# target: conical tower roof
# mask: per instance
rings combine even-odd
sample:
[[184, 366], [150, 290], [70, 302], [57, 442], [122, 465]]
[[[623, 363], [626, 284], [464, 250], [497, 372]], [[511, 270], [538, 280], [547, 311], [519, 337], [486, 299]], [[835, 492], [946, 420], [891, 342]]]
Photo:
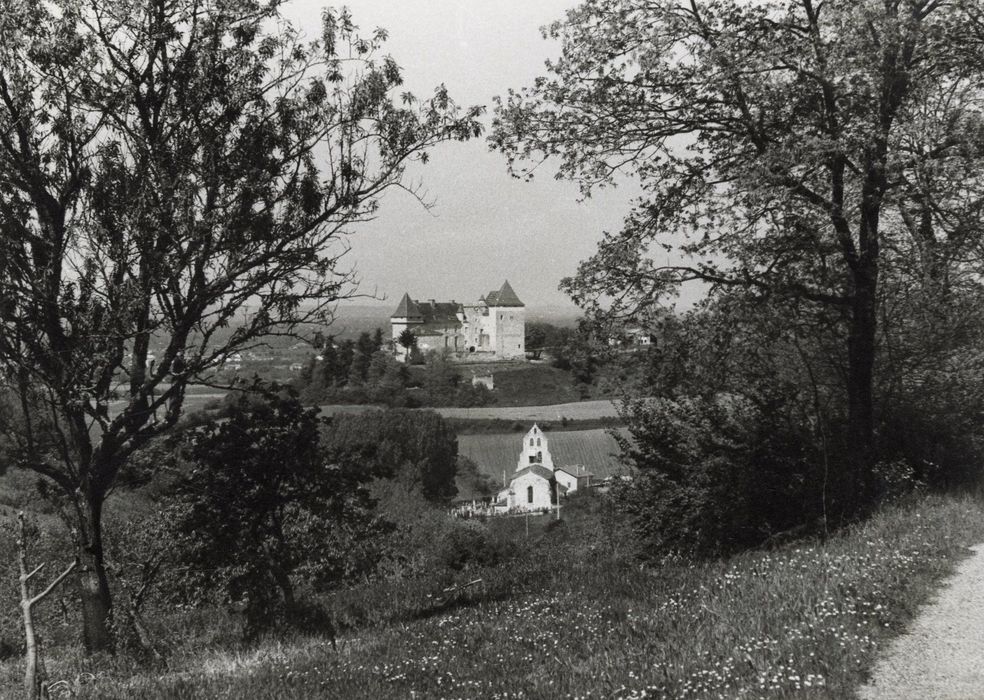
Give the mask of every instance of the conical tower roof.
[[506, 279], [500, 290], [490, 292], [486, 297], [486, 302], [488, 306], [501, 307], [523, 307], [525, 306], [518, 297]]
[[392, 315], [391, 318], [418, 318], [422, 316], [416, 303], [410, 298], [408, 293], [405, 293], [400, 302], [397, 308]]

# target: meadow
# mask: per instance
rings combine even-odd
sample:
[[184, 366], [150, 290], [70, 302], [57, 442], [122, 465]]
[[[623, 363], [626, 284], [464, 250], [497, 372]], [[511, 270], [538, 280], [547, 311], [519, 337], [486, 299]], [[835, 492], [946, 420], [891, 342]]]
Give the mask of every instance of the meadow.
[[[581, 497], [565, 510], [564, 520], [535, 519], [527, 538], [523, 518], [497, 520], [489, 526], [522, 545], [517, 556], [502, 566], [464, 569], [451, 578], [379, 583], [335, 594], [330, 602], [341, 628], [336, 647], [325, 635], [288, 633], [268, 637], [257, 646], [233, 648], [223, 638], [230, 621], [174, 611], [165, 623], [181, 643], [173, 648], [170, 669], [146, 671], [63, 658], [48, 665], [56, 684], [54, 697], [117, 698], [559, 698], [850, 698], [867, 674], [878, 651], [900, 632], [971, 545], [984, 539], [984, 508], [978, 499], [933, 496], [885, 508], [873, 518], [827, 539], [748, 553], [730, 559], [698, 564], [666, 559], [643, 566], [606, 499]], [[1, 677], [11, 681], [13, 668], [7, 661]]]
[[[481, 407], [439, 407], [425, 409], [436, 411], [445, 418], [464, 420], [500, 420], [528, 422], [541, 421], [548, 422], [552, 421], [561, 422], [565, 420], [575, 421], [618, 418], [618, 414], [615, 403], [608, 399], [602, 399], [578, 402], [532, 406], [502, 406], [496, 405]], [[360, 405], [326, 404], [319, 406], [323, 415], [333, 415], [339, 413], [358, 413], [368, 410], [378, 410], [382, 407]]]

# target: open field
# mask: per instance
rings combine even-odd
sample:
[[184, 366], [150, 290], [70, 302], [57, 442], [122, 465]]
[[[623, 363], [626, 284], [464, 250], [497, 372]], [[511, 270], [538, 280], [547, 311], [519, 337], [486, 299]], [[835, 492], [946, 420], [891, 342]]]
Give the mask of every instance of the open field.
[[[615, 474], [623, 473], [625, 469], [617, 460], [618, 445], [606, 429], [575, 431], [553, 431], [544, 434], [548, 441], [549, 449], [556, 466], [582, 466], [599, 479]], [[504, 472], [508, 475], [515, 471], [521, 447], [522, 433], [505, 434], [479, 434], [458, 436], [459, 453], [473, 460], [482, 472], [498, 480]]]
[[[973, 543], [984, 539], [984, 509], [978, 500], [934, 497], [886, 509], [867, 522], [822, 542], [806, 542], [775, 550], [751, 552], [728, 560], [696, 564], [668, 561], [640, 569], [610, 513], [588, 500], [567, 509], [568, 518], [554, 525], [548, 516], [532, 519], [530, 540], [522, 540], [523, 519], [497, 521], [524, 543], [525, 554], [501, 567], [461, 572], [459, 582], [481, 580], [452, 598], [431, 597], [442, 585], [389, 584], [335, 598], [339, 611], [364, 605], [378, 621], [340, 636], [337, 651], [323, 636], [301, 635], [267, 639], [257, 648], [234, 650], [215, 644], [195, 644], [176, 650], [170, 669], [144, 672], [88, 666], [93, 675], [81, 677], [76, 696], [90, 698], [393, 698], [619, 698], [850, 698], [866, 677], [878, 653], [898, 634]], [[72, 660], [50, 664], [53, 678], [78, 678]], [[8, 688], [17, 679], [12, 662], [0, 667]]]
[[[448, 418], [476, 420], [497, 419], [532, 422], [540, 421], [585, 420], [617, 417], [618, 413], [612, 400], [602, 399], [588, 401], [536, 406], [514, 406], [510, 407], [494, 406], [469, 408], [441, 407], [431, 409]], [[368, 410], [379, 409], [379, 406], [329, 404], [320, 406], [323, 415], [333, 415], [339, 413], [358, 413]]]
[[575, 386], [570, 372], [558, 369], [542, 362], [536, 363], [522, 363], [493, 372], [495, 388], [496, 404], [501, 407], [512, 406], [529, 406], [541, 404], [557, 404], [578, 402], [584, 398]]

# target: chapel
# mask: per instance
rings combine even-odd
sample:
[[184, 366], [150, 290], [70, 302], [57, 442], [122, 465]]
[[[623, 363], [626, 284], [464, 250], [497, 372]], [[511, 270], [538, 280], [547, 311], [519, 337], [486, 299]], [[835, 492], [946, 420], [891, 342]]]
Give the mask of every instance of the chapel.
[[496, 502], [499, 509], [509, 512], [533, 512], [547, 510], [557, 505], [559, 498], [589, 485], [591, 475], [573, 467], [556, 467], [550, 452], [547, 437], [535, 423], [524, 437], [516, 468], [508, 485], [499, 491]]

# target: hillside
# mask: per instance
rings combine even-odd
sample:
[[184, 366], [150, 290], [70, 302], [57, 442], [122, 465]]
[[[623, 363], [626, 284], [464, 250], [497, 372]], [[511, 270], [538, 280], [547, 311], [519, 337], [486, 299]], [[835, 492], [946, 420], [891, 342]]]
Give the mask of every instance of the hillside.
[[[499, 520], [494, 527], [521, 547], [513, 559], [499, 566], [464, 569], [451, 579], [377, 583], [326, 598], [336, 620], [351, 624], [334, 645], [324, 636], [300, 633], [269, 639], [247, 652], [229, 644], [230, 622], [176, 610], [155, 622], [174, 642], [172, 662], [166, 671], [97, 666], [77, 682], [77, 661], [65, 656], [50, 663], [51, 676], [74, 685], [74, 697], [108, 699], [237, 698], [521, 698], [841, 698], [852, 697], [882, 649], [902, 628], [972, 544], [983, 537], [984, 510], [978, 501], [933, 498], [884, 510], [872, 520], [827, 541], [801, 543], [779, 550], [751, 552], [729, 560], [690, 565], [668, 561], [657, 567], [640, 567], [614, 515], [601, 501], [581, 500], [557, 524], [548, 516], [533, 518], [528, 539], [521, 519]], [[7, 689], [17, 683], [16, 663], [5, 662], [0, 668]]]

